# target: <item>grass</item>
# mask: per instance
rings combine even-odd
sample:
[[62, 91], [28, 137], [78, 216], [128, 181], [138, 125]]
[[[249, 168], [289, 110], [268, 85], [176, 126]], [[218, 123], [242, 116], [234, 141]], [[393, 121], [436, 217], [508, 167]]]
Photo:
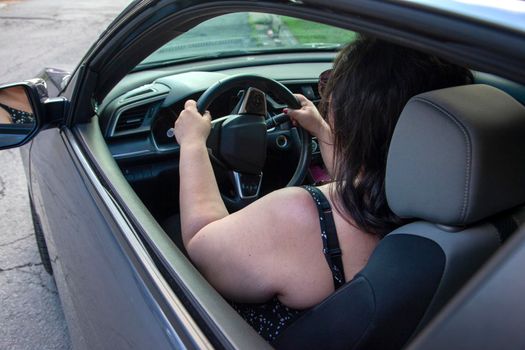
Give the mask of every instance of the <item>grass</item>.
[[352, 41], [356, 38], [357, 33], [333, 27], [326, 25], [290, 17], [282, 16], [281, 18], [283, 22], [294, 36], [298, 42], [302, 44], [315, 43], [338, 43], [345, 44]]

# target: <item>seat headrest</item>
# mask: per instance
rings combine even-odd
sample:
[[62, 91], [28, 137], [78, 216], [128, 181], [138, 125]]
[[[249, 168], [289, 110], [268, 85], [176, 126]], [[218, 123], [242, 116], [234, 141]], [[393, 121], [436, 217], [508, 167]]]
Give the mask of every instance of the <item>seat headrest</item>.
[[403, 110], [395, 129], [389, 150], [386, 173], [386, 192], [388, 203], [393, 212], [404, 218], [418, 218], [435, 223], [450, 226], [464, 226], [525, 202], [525, 107], [504, 92], [487, 85], [467, 85], [428, 92], [412, 97]]

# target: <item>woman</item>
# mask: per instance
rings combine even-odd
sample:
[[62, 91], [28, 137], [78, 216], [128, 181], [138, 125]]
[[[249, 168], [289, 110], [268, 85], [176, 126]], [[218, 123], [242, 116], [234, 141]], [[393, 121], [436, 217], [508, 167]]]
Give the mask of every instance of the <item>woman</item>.
[[[385, 197], [384, 182], [388, 146], [400, 112], [410, 97], [422, 92], [472, 82], [472, 75], [468, 70], [423, 53], [371, 38], [359, 38], [340, 52], [323, 93], [322, 116], [312, 102], [301, 95], [296, 95], [301, 104], [301, 109], [285, 111], [294, 121], [318, 138], [324, 162], [335, 181], [318, 188], [284, 188], [269, 194], [234, 214], [228, 213], [221, 199], [205, 145], [210, 129], [211, 116], [206, 112], [203, 117], [197, 112], [195, 101], [188, 101], [175, 124], [175, 134], [180, 147], [180, 195], [182, 238], [190, 258], [213, 286], [228, 299], [236, 302], [235, 307], [266, 339], [273, 340], [300, 312], [319, 303], [362, 269], [381, 238], [403, 222], [389, 210]], [[326, 199], [331, 209], [326, 216], [320, 208]], [[332, 254], [323, 254], [323, 248], [332, 246]]]

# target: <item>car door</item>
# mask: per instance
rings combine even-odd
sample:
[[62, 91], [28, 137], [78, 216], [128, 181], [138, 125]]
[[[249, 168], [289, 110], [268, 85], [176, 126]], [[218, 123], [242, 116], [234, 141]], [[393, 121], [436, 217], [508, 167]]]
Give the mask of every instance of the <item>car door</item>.
[[[84, 71], [81, 64], [62, 96], [70, 102], [71, 113], [65, 121], [46, 125], [47, 129], [41, 131], [25, 149], [29, 154], [30, 191], [33, 203], [45, 236], [54, 274], [74, 348], [186, 348], [208, 348], [209, 344], [164, 279], [130, 223], [102, 182], [95, 165], [86, 158], [78, 139], [75, 111], [75, 99], [82, 100], [81, 86], [86, 83], [81, 76]], [[148, 1], [136, 2], [126, 9], [101, 37], [117, 34], [114, 29], [131, 15], [138, 16]], [[103, 49], [97, 43], [91, 50]]]
[[[156, 274], [154, 265], [123, 215], [114, 204], [108, 193], [104, 190], [91, 166], [83, 156], [71, 130], [67, 128], [53, 128], [42, 132], [35, 138], [31, 147], [31, 181], [33, 202], [38, 213], [45, 236], [56, 281], [73, 344], [79, 348], [145, 348], [149, 346], [156, 348], [177, 348], [189, 341], [182, 332], [176, 332], [164, 313], [149, 284], [161, 287], [163, 282]], [[178, 304], [178, 300], [172, 295], [171, 303]]]

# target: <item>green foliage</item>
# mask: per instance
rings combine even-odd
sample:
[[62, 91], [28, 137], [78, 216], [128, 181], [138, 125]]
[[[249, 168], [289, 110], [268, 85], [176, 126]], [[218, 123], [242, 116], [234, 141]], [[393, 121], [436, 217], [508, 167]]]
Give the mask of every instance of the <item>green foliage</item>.
[[283, 22], [294, 36], [298, 42], [302, 44], [315, 43], [338, 43], [345, 44], [354, 40], [357, 34], [354, 32], [333, 27], [326, 25], [295, 18], [282, 16], [281, 18]]

